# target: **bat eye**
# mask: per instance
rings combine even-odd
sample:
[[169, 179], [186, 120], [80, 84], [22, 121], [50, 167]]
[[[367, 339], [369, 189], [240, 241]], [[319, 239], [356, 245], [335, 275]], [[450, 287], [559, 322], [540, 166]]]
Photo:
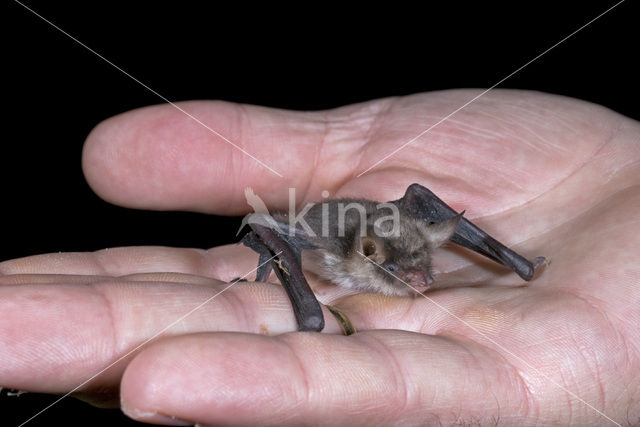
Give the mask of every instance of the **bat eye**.
[[385, 267], [389, 272], [396, 272], [398, 270], [398, 266], [396, 264], [390, 263], [388, 264], [386, 264]]

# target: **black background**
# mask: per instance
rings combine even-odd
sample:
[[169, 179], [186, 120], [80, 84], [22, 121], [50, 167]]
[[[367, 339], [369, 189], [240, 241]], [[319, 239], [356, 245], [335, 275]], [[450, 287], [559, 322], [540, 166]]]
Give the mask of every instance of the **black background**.
[[[176, 2], [163, 6], [156, 2], [86, 2], [82, 4], [26, 1], [26, 5], [171, 101], [198, 99], [218, 99], [292, 109], [322, 109], [383, 97], [452, 88], [488, 88], [615, 4], [616, 1], [574, 2], [517, 2], [507, 6], [494, 3], [470, 6], [460, 2], [416, 7], [365, 4], [354, 11], [322, 3], [276, 9], [271, 5], [258, 7], [243, 3], [234, 7], [195, 2]], [[4, 106], [0, 160], [2, 231], [0, 260], [46, 252], [85, 251], [123, 245], [158, 245], [205, 247], [234, 242], [237, 220], [183, 212], [150, 212], [130, 210], [109, 205], [95, 196], [84, 180], [79, 163], [84, 138], [97, 123], [113, 115], [142, 106], [161, 103], [161, 99], [15, 2], [3, 5], [3, 92]], [[560, 94], [600, 104], [640, 120], [638, 48], [638, 1], [629, 0], [499, 85], [503, 88], [530, 89]], [[61, 421], [70, 426], [99, 422], [121, 425], [136, 425], [117, 410], [97, 409], [69, 397], [28, 424], [47, 425]], [[56, 399], [51, 396], [32, 394], [12, 397], [0, 396], [1, 424], [16, 426]], [[232, 224], [214, 236], [202, 231], [213, 229], [212, 224]]]

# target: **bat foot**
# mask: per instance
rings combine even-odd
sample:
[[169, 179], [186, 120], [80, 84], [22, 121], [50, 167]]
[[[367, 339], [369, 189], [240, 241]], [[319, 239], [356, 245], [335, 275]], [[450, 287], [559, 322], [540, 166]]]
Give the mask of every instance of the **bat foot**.
[[347, 336], [354, 334], [356, 330], [352, 323], [346, 314], [341, 310], [336, 307], [329, 305], [324, 306], [332, 313], [339, 325], [342, 331], [343, 335]]

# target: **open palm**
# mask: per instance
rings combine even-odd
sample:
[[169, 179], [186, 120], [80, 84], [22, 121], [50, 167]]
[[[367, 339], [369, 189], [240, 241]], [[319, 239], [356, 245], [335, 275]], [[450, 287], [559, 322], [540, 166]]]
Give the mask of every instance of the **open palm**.
[[[345, 311], [360, 333], [347, 337], [339, 336], [337, 324], [326, 311], [326, 334], [298, 333], [286, 294], [278, 285], [247, 282], [228, 287], [225, 281], [252, 273], [258, 256], [239, 244], [203, 250], [156, 247], [117, 248], [93, 253], [48, 254], [0, 263], [0, 308], [6, 315], [0, 325], [0, 386], [63, 394], [118, 360], [76, 393], [95, 402], [119, 395], [124, 412], [139, 420], [160, 423], [339, 423], [360, 424], [499, 423], [634, 423], [640, 419], [640, 328], [640, 215], [640, 125], [604, 108], [565, 98], [519, 91], [492, 91], [410, 143], [407, 143], [480, 92], [460, 90], [385, 99], [323, 112], [293, 112], [215, 102], [195, 102], [178, 104], [201, 124], [167, 104], [133, 111], [103, 122], [88, 138], [83, 157], [86, 178], [98, 194], [114, 203], [144, 209], [176, 209], [238, 215], [248, 212], [243, 189], [252, 187], [271, 209], [288, 209], [288, 188], [295, 188], [300, 204], [319, 200], [324, 189], [333, 197], [354, 196], [384, 201], [398, 199], [410, 183], [421, 183], [498, 239], [529, 258], [544, 254], [551, 262], [529, 287], [516, 275], [470, 252], [450, 247], [439, 252], [434, 263], [440, 289], [421, 297], [405, 298], [365, 294], [350, 295], [328, 283], [312, 283], [320, 299]], [[203, 124], [220, 133], [247, 153], [222, 140]]]

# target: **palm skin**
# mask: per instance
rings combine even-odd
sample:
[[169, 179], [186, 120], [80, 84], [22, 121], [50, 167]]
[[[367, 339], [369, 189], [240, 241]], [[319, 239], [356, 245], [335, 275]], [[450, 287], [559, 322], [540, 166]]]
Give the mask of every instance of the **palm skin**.
[[121, 205], [149, 209], [176, 209], [238, 215], [248, 212], [243, 190], [251, 186], [271, 209], [287, 209], [288, 186], [296, 188], [300, 204], [320, 200], [323, 189], [333, 197], [354, 196], [384, 201], [398, 199], [410, 183], [419, 182], [495, 237], [529, 258], [544, 254], [551, 262], [537, 279], [526, 287], [518, 276], [460, 249], [441, 250], [434, 262], [440, 289], [416, 299], [365, 294], [351, 295], [328, 283], [312, 283], [320, 299], [347, 312], [359, 332], [347, 338], [338, 334], [338, 326], [326, 310], [326, 333], [299, 333], [284, 290], [274, 284], [238, 283], [220, 294], [229, 279], [251, 273], [258, 257], [240, 244], [203, 250], [156, 247], [119, 248], [91, 253], [47, 254], [0, 263], [0, 311], [14, 314], [0, 323], [0, 386], [57, 394], [69, 391], [214, 295], [213, 299], [82, 387], [79, 396], [101, 404], [118, 395], [124, 412], [138, 420], [161, 423], [244, 424], [378, 424], [525, 423], [632, 424], [640, 420], [640, 329], [640, 268], [637, 260], [640, 243], [640, 126], [636, 122], [593, 104], [544, 94], [516, 91], [492, 91], [361, 176], [356, 176], [480, 92], [459, 90], [385, 99], [323, 112], [293, 112], [215, 102], [184, 102], [181, 107], [281, 174], [281, 178], [169, 105], [151, 107], [119, 115], [99, 125], [88, 138], [83, 155], [84, 170], [90, 184], [102, 198]]

